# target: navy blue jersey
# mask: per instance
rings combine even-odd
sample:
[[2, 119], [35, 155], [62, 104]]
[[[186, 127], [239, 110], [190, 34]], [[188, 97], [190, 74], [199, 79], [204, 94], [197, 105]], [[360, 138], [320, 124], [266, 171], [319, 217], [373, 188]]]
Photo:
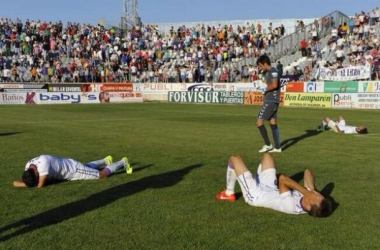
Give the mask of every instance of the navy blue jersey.
[[265, 79], [265, 83], [269, 86], [273, 80], [277, 81], [278, 85], [276, 89], [269, 91], [266, 92], [264, 97], [264, 101], [272, 102], [276, 102], [279, 103], [280, 101], [280, 91], [279, 76], [278, 71], [276, 68], [272, 67], [266, 72]]

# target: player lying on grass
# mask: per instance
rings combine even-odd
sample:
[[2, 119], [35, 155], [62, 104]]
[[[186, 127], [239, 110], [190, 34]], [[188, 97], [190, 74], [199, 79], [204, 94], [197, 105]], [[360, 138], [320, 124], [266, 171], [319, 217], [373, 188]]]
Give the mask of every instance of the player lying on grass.
[[[89, 180], [106, 178], [121, 168], [124, 168], [128, 174], [131, 174], [133, 170], [128, 161], [127, 157], [123, 157], [120, 161], [113, 163], [112, 155], [100, 160], [90, 162], [84, 165], [80, 162], [73, 159], [63, 158], [47, 155], [42, 155], [32, 159], [26, 164], [24, 172], [22, 176], [22, 181], [13, 181], [13, 187], [36, 187], [41, 188], [50, 180], [67, 180], [71, 181], [78, 180]], [[107, 166], [101, 170], [97, 169], [103, 165]]]
[[289, 214], [298, 214], [309, 213], [309, 215], [316, 217], [327, 217], [331, 212], [331, 207], [328, 201], [315, 189], [314, 182], [314, 175], [308, 168], [304, 172], [304, 186], [302, 186], [284, 174], [279, 175], [277, 180], [275, 163], [272, 156], [265, 152], [257, 170], [257, 175], [254, 177], [248, 169], [240, 156], [236, 155], [231, 156], [228, 163], [227, 172], [227, 189], [217, 194], [215, 199], [233, 202], [236, 200], [234, 189], [237, 179], [241, 189], [246, 203], [252, 206], [269, 208], [275, 210]]
[[330, 129], [334, 131], [334, 132], [348, 134], [358, 134], [356, 133], [363, 134], [367, 134], [368, 132], [367, 128], [366, 127], [362, 125], [356, 126], [351, 126], [347, 125], [344, 119], [340, 114], [337, 121], [336, 122], [332, 120], [328, 117], [326, 117], [322, 119], [322, 123], [318, 128], [319, 131], [323, 131], [327, 129]]

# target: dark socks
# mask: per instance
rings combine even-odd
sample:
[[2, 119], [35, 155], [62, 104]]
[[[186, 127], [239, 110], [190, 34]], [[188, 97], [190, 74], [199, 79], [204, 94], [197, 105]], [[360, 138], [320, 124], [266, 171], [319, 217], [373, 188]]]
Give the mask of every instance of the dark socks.
[[279, 130], [276, 124], [274, 125], [271, 124], [270, 126], [271, 126], [273, 137], [275, 145], [275, 148], [279, 149], [281, 148], [279, 134]]
[[267, 132], [267, 131], [264, 125], [262, 125], [258, 127], [259, 130], [264, 141], [265, 145], [269, 146], [270, 144], [269, 138]]

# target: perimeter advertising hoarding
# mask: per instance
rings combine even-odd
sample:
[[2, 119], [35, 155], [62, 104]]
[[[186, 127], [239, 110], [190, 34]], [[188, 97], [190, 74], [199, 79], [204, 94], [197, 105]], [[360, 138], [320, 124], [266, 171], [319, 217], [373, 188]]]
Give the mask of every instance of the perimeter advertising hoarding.
[[141, 92], [63, 92], [59, 93], [42, 93], [38, 94], [38, 98], [36, 100], [36, 104], [63, 104], [68, 103], [66, 104], [77, 103], [86, 103], [84, 104], [93, 103], [107, 103], [120, 102], [124, 103], [135, 102], [142, 102], [143, 100]]
[[299, 82], [303, 80], [301, 75], [283, 75], [280, 79], [280, 86], [282, 87], [290, 83], [291, 82]]
[[3, 83], [5, 84], [0, 84], [0, 89], [22, 89], [24, 88], [24, 84], [10, 83]]
[[212, 92], [204, 91], [200, 92], [196, 91], [178, 91], [172, 92], [171, 90], [168, 94], [168, 101], [171, 102], [194, 103], [212, 103], [235, 104], [244, 104], [244, 92]]
[[62, 84], [58, 85], [54, 84], [55, 85], [49, 85], [48, 89], [49, 91], [50, 92], [82, 92], [83, 88], [82, 84]]
[[346, 108], [367, 109], [380, 109], [380, 93], [348, 93], [344, 94], [340, 93], [334, 93], [333, 95], [332, 104], [332, 108]]
[[[83, 84], [81, 87], [81, 91], [84, 92], [104, 92], [102, 91], [111, 92], [133, 92], [134, 90], [134, 84], [130, 83], [95, 83], [91, 84]], [[134, 92], [138, 92], [140, 91], [136, 91]]]
[[142, 92], [148, 94], [162, 94], [167, 93], [170, 91], [187, 91], [187, 84], [183, 83], [137, 83], [133, 84], [133, 90], [138, 92]]
[[332, 96], [332, 108], [355, 108], [356, 105], [358, 100], [357, 98], [357, 94], [345, 93], [333, 93]]
[[31, 92], [27, 93], [11, 93], [5, 92], [0, 94], [0, 104], [61, 104], [90, 103], [124, 103], [139, 102], [143, 102], [142, 93], [140, 92], [85, 92], [56, 92], [48, 93], [50, 92], [42, 93]]
[[375, 92], [380, 92], [380, 81], [363, 81], [359, 82], [359, 87], [358, 91], [359, 93], [368, 92], [370, 93]]
[[284, 96], [285, 106], [300, 107], [310, 107], [327, 108], [331, 108], [331, 94], [329, 93], [284, 93]]
[[[244, 105], [262, 105], [263, 103], [264, 97], [262, 92], [244, 92]], [[280, 106], [283, 106], [284, 104], [284, 93], [281, 93], [280, 96]]]
[[232, 91], [234, 92], [253, 91], [257, 91], [265, 87], [261, 81], [256, 81], [251, 83], [147, 83], [135, 84], [133, 85], [134, 91], [140, 91], [146, 94], [158, 94], [167, 93], [170, 91], [194, 91], [203, 92], [208, 91], [208, 92], [212, 91], [219, 92], [219, 91], [224, 92], [228, 92]]
[[286, 86], [286, 92], [304, 92], [304, 82], [289, 82]]
[[327, 93], [357, 93], [358, 91], [358, 82], [356, 81], [325, 81], [324, 84], [324, 92]]
[[4, 89], [1, 91], [9, 93], [22, 93], [37, 92], [37, 93], [48, 92], [48, 90], [46, 89]]
[[357, 96], [357, 102], [355, 108], [364, 109], [380, 109], [380, 93], [358, 93]]
[[0, 85], [0, 89], [41, 89], [45, 87], [45, 84], [43, 83], [3, 83], [1, 84]]
[[302, 92], [309, 93], [324, 93], [324, 82], [304, 82], [304, 91]]
[[109, 92], [133, 92], [133, 84], [131, 83], [127, 83], [123, 84], [104, 84], [100, 86], [100, 92], [104, 92], [102, 91]]
[[13, 104], [33, 104], [37, 103], [35, 102], [37, 98], [37, 93], [35, 92], [22, 93], [16, 92], [18, 93], [11, 93], [5, 92], [0, 94], [0, 104], [6, 104], [4, 105]]

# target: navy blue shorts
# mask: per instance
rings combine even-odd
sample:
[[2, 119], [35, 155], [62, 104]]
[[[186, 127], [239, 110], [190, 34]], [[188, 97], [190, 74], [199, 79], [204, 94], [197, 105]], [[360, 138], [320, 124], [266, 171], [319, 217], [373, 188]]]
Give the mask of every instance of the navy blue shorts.
[[257, 119], [264, 120], [277, 119], [277, 112], [279, 105], [279, 103], [271, 102], [264, 102], [264, 103], [257, 117]]

